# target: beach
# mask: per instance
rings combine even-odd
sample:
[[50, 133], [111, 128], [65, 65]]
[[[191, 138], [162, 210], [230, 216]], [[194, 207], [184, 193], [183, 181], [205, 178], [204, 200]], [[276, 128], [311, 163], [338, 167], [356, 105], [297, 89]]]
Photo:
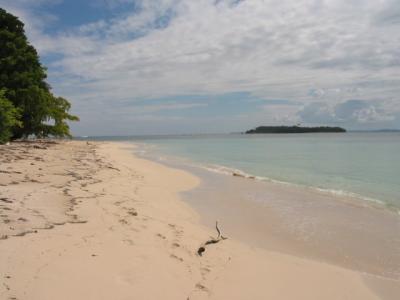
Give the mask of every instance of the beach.
[[[46, 142], [29, 142], [0, 146], [0, 254], [0, 299], [36, 300], [57, 299], [304, 299], [399, 299], [400, 283], [397, 279], [374, 275], [341, 265], [308, 258], [289, 251], [282, 251], [282, 244], [269, 250], [260, 243], [247, 241], [235, 235], [230, 235], [219, 216], [204, 208], [198, 209], [184, 200], [184, 195], [201, 185], [200, 177], [186, 171], [141, 158], [133, 154], [134, 145], [128, 143], [80, 141], [50, 141]], [[205, 246], [206, 241], [218, 238], [213, 219], [218, 219], [220, 232], [228, 238]], [[246, 226], [241, 226], [242, 219], [237, 217], [235, 226], [246, 231]], [[206, 248], [201, 256], [197, 253], [200, 247]], [[277, 243], [273, 237], [269, 244]], [[203, 220], [208, 218], [209, 227]], [[272, 218], [270, 226], [275, 224]]]

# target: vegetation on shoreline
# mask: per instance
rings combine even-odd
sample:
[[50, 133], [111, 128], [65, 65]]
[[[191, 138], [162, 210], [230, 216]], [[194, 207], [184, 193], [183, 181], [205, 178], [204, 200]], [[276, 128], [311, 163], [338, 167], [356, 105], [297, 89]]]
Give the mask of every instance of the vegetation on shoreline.
[[11, 14], [0, 8], [0, 143], [4, 143], [11, 139], [24, 138], [30, 136], [34, 136], [39, 138], [51, 136], [58, 137], [70, 137], [69, 127], [66, 121], [79, 121], [78, 117], [68, 113], [71, 107], [70, 103], [66, 99], [54, 96], [51, 92], [51, 88], [47, 82], [46, 68], [40, 63], [38, 54], [34, 47], [30, 45], [24, 31], [24, 25], [18, 18]]
[[268, 133], [273, 133], [277, 134], [282, 133], [314, 133], [321, 132], [325, 133], [336, 132], [345, 132], [347, 131], [343, 128], [339, 127], [330, 127], [326, 126], [314, 127], [310, 127], [290, 126], [260, 126], [253, 129], [249, 130], [245, 132], [247, 134]]
[[12, 103], [4, 97], [4, 91], [0, 90], [0, 144], [6, 142], [11, 138], [12, 134], [11, 128], [16, 127], [21, 125], [20, 121], [18, 120], [20, 115], [18, 110], [14, 107]]

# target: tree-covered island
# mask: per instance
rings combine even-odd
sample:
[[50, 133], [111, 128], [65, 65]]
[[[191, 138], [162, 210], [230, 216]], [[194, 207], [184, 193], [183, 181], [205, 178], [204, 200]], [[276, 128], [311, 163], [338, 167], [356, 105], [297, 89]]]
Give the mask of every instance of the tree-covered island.
[[297, 133], [325, 133], [342, 132], [346, 132], [346, 129], [339, 127], [330, 127], [326, 126], [314, 127], [289, 126], [260, 126], [253, 129], [249, 130], [244, 133], [249, 134], [274, 134]]

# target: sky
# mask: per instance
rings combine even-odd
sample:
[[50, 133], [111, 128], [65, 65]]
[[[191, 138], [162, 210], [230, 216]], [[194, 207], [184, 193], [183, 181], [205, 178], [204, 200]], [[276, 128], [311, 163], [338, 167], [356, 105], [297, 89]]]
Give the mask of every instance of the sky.
[[125, 135], [241, 132], [259, 125], [319, 125], [340, 126], [350, 129], [400, 128], [400, 1], [395, 0], [67, 0], [0, 0], [0, 7], [18, 16], [24, 23], [29, 40], [38, 51], [42, 62], [48, 69], [48, 80], [55, 94], [67, 98], [72, 104], [72, 112], [80, 117], [81, 121], [70, 125], [74, 135]]

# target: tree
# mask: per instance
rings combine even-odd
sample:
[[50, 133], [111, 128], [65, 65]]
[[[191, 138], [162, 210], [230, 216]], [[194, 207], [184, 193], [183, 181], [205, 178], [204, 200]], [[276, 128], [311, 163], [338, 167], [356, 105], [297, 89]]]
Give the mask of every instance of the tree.
[[0, 8], [0, 89], [5, 89], [5, 96], [20, 112], [19, 118], [21, 127], [15, 124], [12, 129], [12, 138], [19, 138], [34, 135], [38, 137], [56, 136], [59, 137], [70, 136], [69, 127], [66, 121], [78, 121], [78, 117], [69, 114], [70, 104], [66, 99], [62, 98], [56, 97], [51, 93], [49, 84], [46, 81], [46, 69], [40, 62], [38, 54], [34, 47], [30, 45], [24, 31], [24, 24], [16, 17]]
[[78, 121], [79, 119], [78, 117], [68, 114], [68, 112], [71, 106], [69, 102], [65, 99], [61, 97], [52, 97], [50, 104], [49, 108], [48, 106], [49, 111], [49, 115], [51, 115], [51, 120], [49, 117], [46, 121], [53, 122], [53, 124], [41, 124], [41, 128], [38, 128], [36, 135], [40, 137], [45, 137], [50, 135], [55, 136], [64, 136], [71, 137], [69, 131], [69, 127], [66, 120], [73, 121]]
[[10, 138], [12, 134], [12, 128], [17, 127], [21, 125], [21, 121], [18, 121], [19, 115], [18, 111], [9, 100], [4, 97], [5, 91], [0, 89], [0, 144], [6, 143]]

